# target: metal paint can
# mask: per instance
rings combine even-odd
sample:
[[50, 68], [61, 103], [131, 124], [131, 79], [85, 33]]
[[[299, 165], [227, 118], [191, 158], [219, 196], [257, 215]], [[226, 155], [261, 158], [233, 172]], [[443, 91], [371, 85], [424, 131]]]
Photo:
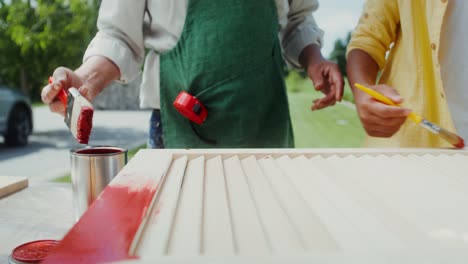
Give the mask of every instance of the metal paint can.
[[96, 146], [70, 150], [71, 160], [71, 170], [72, 186], [75, 220], [77, 221], [104, 189], [125, 165], [127, 162], [127, 149], [118, 147], [106, 146]]
[[24, 264], [39, 263], [43, 261], [58, 244], [60, 242], [56, 240], [37, 240], [20, 245], [13, 250], [8, 260], [10, 264]]

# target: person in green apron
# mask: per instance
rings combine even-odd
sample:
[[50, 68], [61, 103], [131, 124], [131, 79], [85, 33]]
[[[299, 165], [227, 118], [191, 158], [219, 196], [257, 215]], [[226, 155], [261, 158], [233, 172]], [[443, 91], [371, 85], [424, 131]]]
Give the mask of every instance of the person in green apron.
[[[294, 147], [294, 142], [283, 72], [284, 58], [292, 67], [305, 68], [318, 89], [327, 95], [314, 103], [313, 109], [320, 109], [333, 104], [341, 99], [343, 91], [343, 79], [336, 65], [323, 59], [320, 52], [321, 31], [317, 28], [311, 14], [319, 6], [316, 0], [292, 0], [288, 2], [279, 0], [258, 0], [214, 1], [210, 0], [140, 1], [145, 3], [104, 0], [101, 5], [98, 23], [99, 31], [86, 52], [84, 64], [74, 72], [60, 67], [54, 74], [55, 83], [43, 88], [43, 101], [50, 104], [52, 111], [59, 112], [64, 110], [53, 103], [57, 88], [73, 84], [78, 87], [84, 96], [91, 100], [113, 79], [129, 80], [137, 73], [145, 55], [145, 47], [151, 50], [146, 56], [142, 87], [141, 106], [161, 110], [153, 116], [153, 122], [157, 122], [156, 130], [163, 131], [164, 145], [168, 148], [277, 148]], [[197, 124], [188, 120], [174, 108], [173, 103], [180, 92], [186, 92], [196, 97], [206, 108], [208, 115], [203, 124]]]

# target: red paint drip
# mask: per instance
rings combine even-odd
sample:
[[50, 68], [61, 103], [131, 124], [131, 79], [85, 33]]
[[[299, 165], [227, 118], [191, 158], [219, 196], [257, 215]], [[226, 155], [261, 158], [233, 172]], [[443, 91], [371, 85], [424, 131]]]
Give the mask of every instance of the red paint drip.
[[91, 133], [92, 126], [92, 122], [94, 110], [92, 107], [83, 107], [79, 116], [77, 126], [77, 141], [82, 144], [88, 144], [90, 135]]
[[458, 137], [459, 141], [458, 143], [454, 145], [455, 147], [461, 149], [465, 147], [464, 140], [460, 137]]
[[53, 252], [43, 263], [47, 264], [58, 263], [100, 263], [125, 260], [134, 258], [128, 254], [131, 244], [138, 229], [147, 212], [152, 199], [157, 189], [157, 184], [148, 181], [139, 188], [118, 186], [108, 186], [64, 238]]

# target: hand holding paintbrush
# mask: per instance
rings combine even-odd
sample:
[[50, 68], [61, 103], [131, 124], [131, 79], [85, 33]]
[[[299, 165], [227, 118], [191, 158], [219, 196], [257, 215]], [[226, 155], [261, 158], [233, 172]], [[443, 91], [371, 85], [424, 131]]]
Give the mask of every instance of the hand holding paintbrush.
[[43, 102], [49, 105], [50, 110], [65, 116], [65, 121], [75, 137], [80, 143], [87, 144], [91, 132], [92, 124], [93, 107], [89, 102], [114, 80], [121, 79], [120, 70], [113, 62], [106, 58], [101, 56], [92, 56], [85, 61], [76, 71], [63, 67], [57, 68], [54, 72], [53, 77], [48, 85], [43, 88], [41, 95]]
[[[437, 125], [432, 123], [421, 116], [413, 112], [408, 112], [407, 118], [408, 118], [415, 123], [435, 134], [439, 136], [448, 142], [452, 145], [457, 148], [464, 148], [464, 141], [461, 137]], [[399, 104], [396, 103], [389, 98], [385, 96], [377, 91], [364, 86], [360, 84], [355, 84], [355, 87], [369, 95], [376, 100], [381, 102], [387, 105], [392, 106], [399, 107]]]
[[88, 144], [89, 139], [92, 127], [92, 121], [94, 109], [91, 103], [80, 93], [78, 89], [71, 87], [67, 89], [63, 84], [67, 82], [67, 78], [61, 78], [60, 79], [49, 78], [49, 85], [43, 90], [42, 99], [45, 103], [48, 103], [52, 111], [60, 113], [65, 116], [65, 122], [73, 135], [80, 144]]

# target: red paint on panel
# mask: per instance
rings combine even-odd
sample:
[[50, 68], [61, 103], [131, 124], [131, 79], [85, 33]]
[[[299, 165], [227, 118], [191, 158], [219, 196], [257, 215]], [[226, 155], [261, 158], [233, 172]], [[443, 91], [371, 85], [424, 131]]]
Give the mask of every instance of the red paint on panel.
[[47, 264], [58, 263], [97, 263], [123, 260], [132, 258], [128, 253], [131, 244], [140, 224], [144, 218], [151, 203], [152, 198], [157, 190], [157, 184], [149, 181], [143, 184], [132, 183], [131, 187], [123, 186], [108, 186], [64, 238], [53, 252], [43, 263]]

